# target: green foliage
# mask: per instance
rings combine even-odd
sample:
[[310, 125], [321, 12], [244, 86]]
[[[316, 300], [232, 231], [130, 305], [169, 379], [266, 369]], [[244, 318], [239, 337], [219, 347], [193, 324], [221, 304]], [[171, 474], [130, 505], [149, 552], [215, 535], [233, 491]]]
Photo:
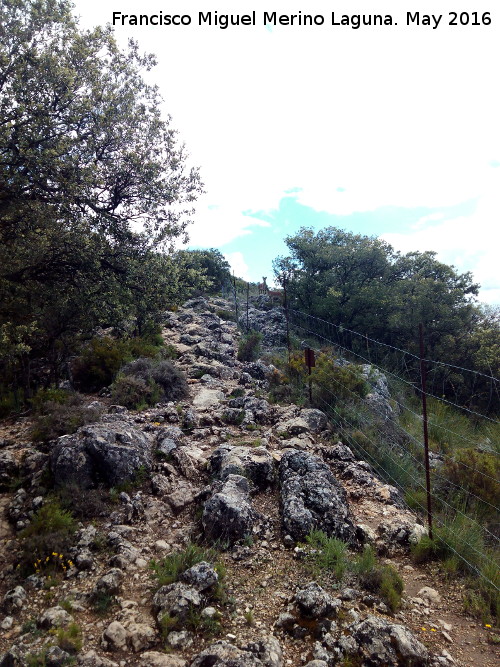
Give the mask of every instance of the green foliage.
[[[27, 395], [47, 376], [39, 361], [50, 370], [50, 380], [55, 382], [66, 374], [67, 360], [75, 354], [79, 335], [89, 336], [96, 327], [121, 326], [125, 320], [132, 321], [140, 333], [159, 321], [162, 312], [209, 282], [200, 268], [189, 267], [181, 255], [171, 252], [173, 241], [184, 236], [194, 201], [203, 188], [197, 170], [187, 167], [185, 151], [168, 117], [161, 119], [161, 101], [157, 88], [146, 83], [141, 72], [154, 66], [154, 57], [141, 55], [135, 43], [122, 52], [109, 28], [80, 29], [69, 0], [41, 0], [33, 4], [22, 0], [10, 0], [2, 5], [2, 25], [4, 36], [0, 45], [0, 62], [8, 64], [2, 82], [0, 141], [3, 149], [0, 159], [1, 202], [0, 207], [0, 375], [3, 379], [2, 395], [20, 389]], [[91, 382], [112, 382], [97, 373]]]
[[328, 537], [323, 531], [314, 530], [306, 537], [306, 541], [314, 551], [309, 555], [314, 569], [319, 573], [324, 570], [332, 572], [337, 580], [341, 581], [348, 566], [348, 561], [347, 544], [335, 538]]
[[[88, 407], [83, 404], [83, 399], [78, 393], [67, 393], [60, 390], [47, 390], [36, 394], [34, 402], [36, 407], [31, 434], [32, 438], [37, 441], [47, 442], [62, 435], [74, 433], [79, 427], [99, 420], [101, 412], [93, 407]], [[52, 400], [43, 400], [43, 395], [54, 396]]]
[[236, 317], [234, 313], [231, 311], [220, 309], [221, 310], [217, 310], [215, 314], [221, 319], [225, 321], [236, 321]]
[[[474, 284], [471, 273], [458, 274], [454, 268], [438, 261], [435, 252], [412, 252], [402, 255], [381, 239], [355, 234], [333, 227], [328, 227], [317, 231], [306, 227], [286, 239], [291, 256], [277, 258], [273, 264], [279, 284], [286, 282], [288, 297], [293, 308], [321, 318], [324, 322], [308, 321], [306, 328], [328, 338], [343, 347], [383, 365], [390, 354], [388, 348], [371, 344], [365, 336], [418, 354], [417, 332], [420, 321], [424, 324], [427, 350], [427, 356], [458, 367], [471, 367], [487, 376], [498, 376], [500, 369], [500, 312], [498, 308], [481, 307], [473, 302], [479, 286]], [[492, 390], [491, 380], [445, 366], [433, 366], [429, 381], [439, 395], [443, 394], [454, 402], [493, 413], [500, 405], [500, 395]], [[418, 364], [416, 360], [405, 368], [410, 380], [419, 381]], [[361, 332], [361, 337], [350, 332]]]
[[154, 577], [159, 588], [166, 585], [176, 582], [184, 571], [199, 562], [204, 561], [215, 563], [217, 562], [217, 554], [215, 550], [211, 549], [205, 549], [193, 543], [189, 543], [183, 551], [178, 551], [168, 555], [159, 561], [152, 560], [150, 564]]
[[46, 504], [36, 511], [30, 524], [18, 534], [22, 542], [22, 553], [19, 564], [21, 573], [32, 573], [36, 568], [35, 562], [40, 558], [43, 563], [47, 559], [51, 559], [54, 552], [60, 554], [68, 553], [73, 535], [77, 528], [77, 524], [70, 512], [62, 508], [57, 499], [51, 498]]
[[[445, 479], [462, 489], [467, 499], [469, 493], [474, 495], [470, 497], [471, 504], [483, 514], [495, 514], [494, 507], [500, 495], [500, 483], [496, 480], [500, 480], [500, 459], [497, 454], [478, 451], [472, 448], [466, 448], [457, 451], [453, 457], [446, 459], [441, 473]], [[478, 502], [477, 498], [485, 502]]]
[[258, 357], [260, 350], [260, 346], [262, 339], [262, 334], [255, 331], [250, 331], [249, 333], [242, 337], [239, 343], [237, 355], [237, 360], [247, 362], [255, 361]]
[[335, 404], [338, 400], [347, 401], [358, 398], [363, 398], [368, 392], [368, 386], [362, 375], [360, 367], [353, 364], [346, 366], [339, 366], [335, 361], [330, 352], [319, 354], [316, 360], [316, 366], [312, 369], [313, 391], [314, 401], [319, 402], [318, 408], [325, 404]]
[[156, 404], [160, 399], [161, 391], [158, 385], [154, 382], [146, 382], [143, 378], [131, 375], [118, 377], [111, 387], [111, 400], [115, 403], [126, 407], [133, 410], [140, 410]]
[[92, 608], [95, 613], [100, 616], [106, 616], [111, 610], [116, 603], [116, 600], [114, 596], [110, 594], [103, 591], [98, 591], [92, 595], [90, 600]]
[[125, 365], [121, 370], [120, 376], [112, 387], [112, 399], [127, 407], [137, 409], [143, 406], [152, 405], [160, 401], [174, 401], [188, 396], [188, 386], [184, 374], [169, 361], [159, 361], [147, 358], [140, 358]]
[[83, 645], [81, 628], [75, 623], [70, 623], [67, 628], [58, 628], [55, 632], [57, 646], [63, 650], [71, 654], [79, 653]]
[[362, 587], [369, 591], [374, 593], [382, 598], [392, 612], [397, 611], [401, 604], [401, 596], [404, 589], [403, 581], [394, 567], [390, 565], [379, 566], [373, 547], [367, 545], [354, 562], [354, 570]]

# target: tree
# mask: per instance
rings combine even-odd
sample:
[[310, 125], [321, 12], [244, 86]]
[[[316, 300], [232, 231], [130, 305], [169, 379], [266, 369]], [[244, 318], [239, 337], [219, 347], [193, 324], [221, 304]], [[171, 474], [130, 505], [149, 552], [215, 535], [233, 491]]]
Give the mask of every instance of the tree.
[[64, 355], [67, 344], [61, 342], [78, 331], [88, 331], [98, 324], [107, 326], [130, 314], [135, 315], [134, 288], [139, 264], [143, 271], [161, 249], [167, 252], [177, 238], [185, 238], [195, 199], [203, 189], [197, 169], [188, 169], [185, 148], [178, 140], [169, 117], [161, 119], [159, 90], [145, 83], [140, 72], [154, 66], [154, 57], [141, 55], [133, 41], [125, 52], [119, 49], [109, 27], [82, 31], [72, 16], [69, 0], [2, 0], [0, 14], [0, 325], [8, 324], [12, 331], [34, 332], [22, 341], [36, 355]]

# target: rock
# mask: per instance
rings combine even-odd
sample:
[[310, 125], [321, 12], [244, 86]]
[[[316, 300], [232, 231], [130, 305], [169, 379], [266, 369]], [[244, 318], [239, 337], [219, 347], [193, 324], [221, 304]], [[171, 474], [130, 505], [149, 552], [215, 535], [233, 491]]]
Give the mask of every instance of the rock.
[[429, 587], [424, 587], [418, 591], [417, 596], [423, 599], [433, 603], [438, 603], [441, 601], [441, 597], [437, 590]]
[[144, 623], [138, 623], [132, 622], [127, 627], [128, 639], [128, 643], [132, 650], [137, 653], [146, 649], [155, 643], [155, 630], [150, 626]]
[[265, 667], [282, 667], [283, 663], [283, 656], [281, 647], [278, 641], [274, 636], [270, 635], [270, 636], [242, 647], [243, 649], [252, 653], [258, 658]]
[[310, 661], [304, 666], [307, 667], [328, 667], [328, 663], [327, 662], [323, 660], [319, 660], [315, 659], [315, 660]]
[[19, 473], [19, 468], [15, 457], [11, 451], [0, 451], [0, 491], [8, 490], [12, 481]]
[[328, 425], [328, 421], [326, 416], [321, 410], [315, 409], [302, 409], [299, 416], [307, 423], [309, 430], [315, 433], [319, 433], [325, 430]]
[[158, 622], [161, 626], [161, 619], [166, 614], [179, 619], [184, 619], [187, 615], [192, 607], [199, 607], [201, 604], [201, 598], [198, 592], [193, 588], [182, 582], [176, 582], [165, 586], [161, 587], [156, 593], [153, 599], [153, 604]]
[[12, 616], [6, 616], [0, 624], [0, 628], [5, 631], [10, 630], [13, 625], [14, 620]]
[[181, 580], [188, 584], [198, 592], [202, 592], [210, 588], [216, 584], [219, 578], [217, 573], [213, 567], [208, 563], [204, 561], [201, 561], [184, 572], [181, 576]]
[[225, 641], [220, 641], [213, 644], [195, 657], [191, 664], [191, 667], [263, 667], [263, 663], [251, 652], [242, 650]]
[[118, 663], [112, 661], [106, 658], [100, 656], [93, 650], [92, 650], [83, 655], [78, 656], [78, 660], [77, 664], [82, 667], [119, 667]]
[[296, 417], [279, 423], [276, 427], [279, 436], [285, 439], [289, 438], [291, 436], [297, 436], [297, 435], [310, 432], [310, 428], [308, 422], [304, 419], [300, 417]]
[[51, 452], [50, 463], [56, 486], [72, 484], [84, 489], [91, 488], [103, 482], [108, 488], [134, 479], [139, 469], [151, 470], [152, 464], [152, 441], [146, 433], [124, 421], [116, 421], [108, 424], [94, 424], [82, 427], [74, 434], [60, 437]]
[[193, 643], [193, 634], [185, 630], [180, 631], [174, 631], [170, 632], [167, 636], [167, 641], [170, 646], [175, 649], [181, 649], [190, 647]]
[[27, 595], [25, 589], [21, 586], [16, 586], [15, 588], [10, 590], [4, 595], [3, 602], [3, 608], [6, 613], [11, 614], [16, 614], [22, 609], [25, 604], [27, 600]]
[[122, 651], [126, 650], [127, 644], [127, 632], [124, 626], [119, 621], [112, 621], [103, 632], [101, 642], [104, 649], [110, 651]]
[[238, 540], [244, 538], [251, 533], [256, 514], [252, 508], [250, 500], [250, 491], [248, 481], [245, 477], [230, 474], [227, 478], [221, 489], [209, 498], [204, 506], [202, 521], [206, 536], [213, 541], [227, 542], [231, 545]]
[[408, 537], [408, 541], [410, 545], [415, 545], [426, 535], [428, 535], [428, 529], [420, 524], [415, 524], [410, 532]]
[[283, 628], [285, 631], [290, 632], [295, 624], [297, 619], [289, 612], [282, 612], [278, 617], [274, 625], [279, 628]]
[[340, 601], [332, 598], [326, 591], [315, 582], [311, 582], [303, 589], [296, 594], [295, 599], [300, 615], [309, 618], [317, 619], [327, 617], [337, 612], [341, 605]]
[[383, 667], [423, 667], [428, 664], [429, 656], [427, 649], [408, 629], [401, 625], [391, 623], [381, 618], [369, 615], [366, 619], [348, 626], [348, 630], [357, 645], [357, 655], [361, 657], [365, 664]]
[[45, 659], [45, 663], [47, 667], [62, 667], [70, 663], [71, 655], [57, 646], [52, 646], [47, 651]]
[[154, 651], [149, 651], [141, 654], [139, 661], [139, 667], [186, 667], [187, 663], [186, 660], [174, 654], [167, 654]]
[[96, 583], [92, 592], [93, 595], [117, 595], [120, 591], [124, 575], [123, 571], [117, 568], [113, 568], [103, 575]]
[[74, 621], [73, 616], [57, 605], [44, 611], [37, 621], [38, 626], [44, 629], [49, 629], [64, 626]]
[[210, 457], [208, 467], [209, 473], [217, 476], [221, 479], [225, 479], [231, 474], [242, 475], [250, 479], [259, 488], [266, 488], [274, 483], [275, 476], [274, 465], [274, 461], [270, 453], [263, 447], [254, 447], [222, 445], [215, 450]]
[[326, 464], [317, 457], [306, 452], [287, 449], [280, 460], [279, 472], [284, 529], [296, 540], [303, 540], [314, 529], [321, 530], [329, 536], [335, 537], [349, 543], [355, 543], [355, 529], [351, 512], [348, 506], [345, 492]]
[[158, 456], [169, 459], [173, 451], [177, 448], [178, 444], [173, 439], [169, 438], [162, 438], [160, 442], [157, 444], [156, 453]]

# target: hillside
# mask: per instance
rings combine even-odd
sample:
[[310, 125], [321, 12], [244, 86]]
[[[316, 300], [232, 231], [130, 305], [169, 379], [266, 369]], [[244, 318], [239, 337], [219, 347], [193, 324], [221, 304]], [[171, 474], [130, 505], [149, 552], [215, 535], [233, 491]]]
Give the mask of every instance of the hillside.
[[[410, 559], [410, 548], [426, 531], [418, 517], [408, 509], [398, 489], [378, 479], [369, 463], [356, 458], [318, 409], [268, 402], [269, 382], [277, 370], [267, 362], [242, 362], [235, 359], [240, 335], [235, 323], [219, 318], [231, 309], [226, 301], [197, 298], [165, 317], [164, 341], [177, 350], [176, 368], [188, 377], [188, 396], [137, 412], [112, 403], [109, 389], [86, 399], [97, 417], [72, 434], [38, 445], [31, 441], [32, 416], [2, 423], [0, 435], [1, 537], [4, 557], [1, 575], [2, 629], [0, 665], [47, 665], [207, 667], [366, 665], [469, 665], [494, 666], [499, 656], [491, 629], [462, 612], [460, 581], [445, 581], [435, 565], [417, 565]], [[252, 317], [270, 320], [256, 298]], [[283, 327], [276, 317], [270, 328], [271, 338]]]

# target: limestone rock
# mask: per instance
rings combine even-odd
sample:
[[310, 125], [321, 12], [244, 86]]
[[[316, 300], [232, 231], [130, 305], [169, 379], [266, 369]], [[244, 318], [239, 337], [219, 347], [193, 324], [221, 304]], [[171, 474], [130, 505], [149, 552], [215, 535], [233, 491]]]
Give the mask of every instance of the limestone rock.
[[49, 629], [64, 626], [74, 621], [73, 616], [59, 606], [46, 609], [37, 621], [38, 626], [45, 629]]
[[250, 501], [250, 491], [248, 481], [245, 477], [230, 474], [220, 490], [209, 498], [204, 507], [202, 519], [202, 523], [207, 537], [212, 540], [226, 542], [232, 544], [238, 540], [242, 539], [251, 533], [256, 516]]
[[213, 644], [195, 657], [191, 664], [191, 667], [263, 667], [263, 663], [251, 652], [242, 650], [225, 641], [220, 641]]
[[138, 428], [124, 421], [115, 421], [107, 424], [94, 424], [82, 427], [74, 434], [60, 437], [51, 452], [50, 461], [56, 486], [73, 484], [84, 489], [91, 488], [101, 482], [111, 487], [134, 479], [139, 469], [151, 470], [152, 464], [152, 443], [150, 437]]
[[367, 664], [383, 667], [423, 667], [428, 664], [429, 655], [425, 646], [419, 641], [414, 636], [408, 629], [401, 625], [391, 623], [381, 618], [369, 615], [367, 618], [348, 627], [352, 638], [357, 642], [357, 652]]
[[127, 631], [121, 623], [117, 621], [112, 621], [104, 631], [102, 637], [102, 645], [105, 650], [114, 651], [122, 651], [126, 650], [127, 644]]
[[216, 475], [221, 479], [225, 479], [231, 474], [242, 475], [250, 479], [259, 488], [265, 488], [273, 484], [275, 477], [274, 462], [270, 453], [263, 447], [255, 447], [221, 445], [212, 454], [209, 460], [208, 469], [210, 473]]
[[295, 540], [303, 540], [312, 529], [322, 530], [328, 535], [351, 543], [355, 542], [355, 530], [352, 513], [349, 508], [345, 492], [326, 464], [317, 457], [305, 452], [293, 449], [285, 451], [280, 461], [279, 472], [284, 528]]
[[161, 587], [156, 593], [153, 599], [153, 606], [156, 612], [158, 622], [161, 623], [161, 619], [165, 613], [180, 619], [184, 619], [192, 607], [199, 607], [201, 604], [201, 598], [198, 592], [193, 588], [182, 582], [177, 582]]
[[201, 561], [184, 572], [181, 576], [182, 580], [197, 591], [202, 592], [210, 588], [216, 584], [219, 578], [217, 573], [213, 567], [208, 563], [204, 561]]
[[327, 617], [331, 615], [339, 609], [341, 605], [340, 601], [332, 598], [326, 591], [315, 582], [311, 582], [303, 589], [296, 594], [295, 599], [299, 611], [301, 615], [307, 618], [312, 618], [317, 619]]
[[148, 651], [143, 653], [142, 653], [139, 659], [139, 667], [186, 667], [186, 660], [174, 654], [167, 654], [154, 651]]
[[20, 611], [26, 602], [27, 596], [25, 589], [21, 586], [16, 586], [15, 588], [10, 590], [4, 595], [3, 602], [3, 608], [6, 613], [10, 614], [14, 614]]

